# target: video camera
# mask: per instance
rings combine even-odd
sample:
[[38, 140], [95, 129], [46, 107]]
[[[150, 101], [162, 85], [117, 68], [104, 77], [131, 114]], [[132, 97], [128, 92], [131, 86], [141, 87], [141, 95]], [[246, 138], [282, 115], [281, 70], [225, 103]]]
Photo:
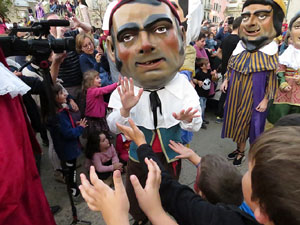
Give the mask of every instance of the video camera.
[[[43, 21], [33, 23], [32, 27], [29, 28], [25, 27], [13, 28], [10, 36], [4, 37], [0, 37], [0, 45], [6, 57], [13, 56], [25, 56], [29, 55], [38, 56], [42, 55], [44, 56], [49, 54], [53, 51], [56, 53], [61, 53], [65, 50], [70, 51], [75, 51], [75, 42], [74, 38], [70, 37], [62, 39], [42, 39], [43, 36], [47, 38], [50, 32], [50, 26], [68, 26], [70, 25], [69, 21], [65, 20], [41, 20]], [[32, 32], [34, 36], [38, 36], [38, 38], [29, 40], [21, 39], [17, 36], [17, 32]]]

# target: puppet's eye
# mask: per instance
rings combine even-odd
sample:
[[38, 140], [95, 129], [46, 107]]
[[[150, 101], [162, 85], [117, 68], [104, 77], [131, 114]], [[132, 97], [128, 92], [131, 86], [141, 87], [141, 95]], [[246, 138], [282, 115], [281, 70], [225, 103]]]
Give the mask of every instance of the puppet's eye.
[[122, 38], [122, 39], [124, 42], [128, 42], [132, 40], [134, 37], [132, 34], [125, 34]]
[[300, 24], [298, 24], [293, 27], [296, 29], [300, 29]]
[[268, 16], [261, 14], [263, 15], [259, 15], [258, 18], [261, 20], [267, 19], [265, 18]]
[[158, 27], [154, 30], [157, 34], [158, 33], [161, 34], [166, 32], [167, 30], [168, 29], [164, 26], [160, 26]]
[[244, 22], [248, 21], [249, 17], [249, 15], [243, 15], [242, 18], [243, 23]]

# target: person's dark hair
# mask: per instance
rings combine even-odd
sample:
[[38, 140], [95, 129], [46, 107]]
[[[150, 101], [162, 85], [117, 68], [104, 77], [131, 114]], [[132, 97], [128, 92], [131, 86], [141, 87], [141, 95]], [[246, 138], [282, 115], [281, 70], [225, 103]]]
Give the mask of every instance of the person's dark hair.
[[54, 84], [52, 88], [54, 100], [56, 108], [61, 108], [62, 106], [56, 102], [56, 98], [58, 94], [62, 91], [63, 91], [63, 90], [62, 86], [58, 84]]
[[109, 22], [109, 32], [110, 34], [113, 29], [112, 28], [112, 19], [113, 15], [122, 5], [127, 4], [137, 3], [148, 4], [158, 6], [156, 5], [161, 5], [162, 2], [166, 4], [170, 9], [172, 13], [175, 17], [179, 25], [181, 25], [180, 19], [175, 7], [172, 4], [169, 0], [122, 0], [118, 2], [111, 12]]
[[199, 179], [196, 184], [201, 191], [204, 195], [207, 201], [213, 204], [222, 203], [229, 204], [233, 204], [238, 206], [242, 204], [243, 199], [242, 186], [241, 182], [242, 180], [242, 176], [235, 166], [222, 156], [218, 155], [209, 154], [201, 158], [200, 172]]
[[236, 18], [235, 18], [232, 25], [234, 31], [235, 30], [239, 28], [242, 21], [242, 17], [240, 16]]
[[249, 157], [249, 161], [253, 166], [251, 175], [252, 191], [251, 201], [257, 201], [273, 223], [277, 225], [296, 225], [300, 224], [300, 178], [300, 127], [294, 126], [279, 126], [266, 131], [258, 138], [250, 148]]
[[100, 135], [103, 134], [107, 137], [105, 138], [109, 138], [108, 134], [107, 134], [104, 132], [93, 132], [95, 133], [91, 133], [88, 137], [87, 144], [85, 151], [85, 154], [88, 159], [92, 159], [94, 154], [95, 153], [100, 152]]
[[290, 114], [283, 117], [278, 120], [274, 125], [275, 127], [280, 126], [300, 126], [300, 114], [298, 113], [293, 113], [295, 114]]
[[300, 11], [296, 13], [296, 14], [291, 20], [289, 24], [289, 30], [291, 30], [294, 23], [300, 16]]
[[281, 30], [283, 21], [285, 17], [285, 15], [282, 9], [277, 3], [272, 0], [246, 0], [243, 6], [243, 11], [245, 7], [246, 7], [253, 4], [268, 5], [272, 6], [273, 10], [273, 24], [276, 32], [276, 36], [282, 35], [281, 34]]
[[206, 36], [204, 32], [200, 32], [199, 37], [198, 35], [197, 41], [198, 41], [204, 38], [205, 40]]
[[100, 143], [100, 132], [94, 132], [96, 133], [92, 133], [88, 136], [87, 143], [85, 151], [85, 154], [88, 159], [92, 159], [95, 152], [100, 152], [99, 141]]
[[209, 63], [209, 60], [206, 58], [196, 58], [195, 63], [196, 68], [200, 68], [205, 64]]

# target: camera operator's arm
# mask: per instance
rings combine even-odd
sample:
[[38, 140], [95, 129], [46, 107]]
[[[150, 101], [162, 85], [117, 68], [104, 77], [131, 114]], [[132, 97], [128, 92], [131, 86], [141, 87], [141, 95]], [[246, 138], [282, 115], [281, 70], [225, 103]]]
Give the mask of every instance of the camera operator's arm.
[[66, 52], [62, 53], [53, 53], [51, 57], [50, 56], [50, 60], [52, 63], [50, 67], [50, 72], [53, 82], [54, 83], [55, 83], [58, 76], [60, 66], [63, 61], [66, 57], [67, 56]]
[[72, 19], [74, 27], [79, 29], [80, 33], [81, 32], [89, 33], [90, 32], [92, 28], [90, 24], [88, 23], [82, 22], [78, 20], [74, 15], [72, 18]]

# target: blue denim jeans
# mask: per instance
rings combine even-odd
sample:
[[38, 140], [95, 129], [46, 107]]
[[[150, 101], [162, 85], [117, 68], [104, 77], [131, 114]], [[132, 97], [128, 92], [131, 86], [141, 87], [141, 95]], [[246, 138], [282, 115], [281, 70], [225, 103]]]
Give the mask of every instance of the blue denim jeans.
[[204, 120], [204, 116], [206, 107], [207, 98], [205, 97], [200, 97], [199, 100], [200, 101], [200, 105], [202, 113], [202, 120]]

